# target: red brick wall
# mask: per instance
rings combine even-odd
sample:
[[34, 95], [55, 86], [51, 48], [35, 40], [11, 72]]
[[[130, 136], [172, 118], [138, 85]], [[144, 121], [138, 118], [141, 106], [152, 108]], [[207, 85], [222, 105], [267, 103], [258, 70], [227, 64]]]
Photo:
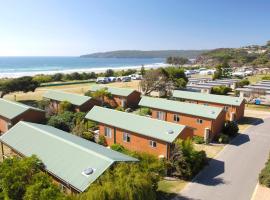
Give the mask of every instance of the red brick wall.
[[8, 120], [0, 116], [0, 133], [3, 133], [7, 131], [8, 129]]
[[[115, 143], [119, 144], [132, 151], [143, 152], [151, 154], [157, 156], [164, 155], [164, 157], [167, 157], [167, 144], [166, 142], [155, 139], [153, 139], [149, 137], [141, 135], [120, 129], [116, 128], [116, 132]], [[104, 126], [112, 128], [112, 138], [106, 138], [106, 141], [109, 147], [110, 146], [114, 143], [114, 138], [113, 134], [114, 132], [114, 128], [106, 125], [100, 124], [99, 127], [100, 131], [100, 135], [104, 135]], [[123, 132], [127, 132], [130, 136], [130, 142], [127, 142], [123, 141]], [[157, 146], [154, 148], [149, 145], [149, 144], [150, 139], [156, 142]]]
[[[162, 111], [166, 113], [165, 116], [165, 120], [170, 122], [177, 123], [193, 128], [193, 134], [199, 136], [204, 137], [204, 133], [206, 128], [209, 128], [213, 136], [221, 131], [220, 124], [222, 124], [223, 126], [224, 120], [224, 113], [221, 113], [217, 120], [217, 122], [214, 120], [201, 117], [193, 116], [179, 113], [175, 113], [167, 111]], [[161, 111], [163, 110], [153, 109], [152, 110], [152, 116], [153, 118], [157, 118], [157, 111]], [[174, 119], [174, 114], [178, 114], [180, 116], [180, 120], [179, 122], [175, 122]], [[203, 120], [202, 124], [197, 123], [197, 119], [201, 119]], [[216, 125], [217, 127], [214, 129], [212, 125], [212, 120]]]
[[[235, 112], [235, 118], [236, 120], [240, 120], [244, 115], [245, 104], [243, 101], [242, 104], [239, 106], [235, 106], [227, 105], [228, 106], [229, 109], [228, 110], [226, 113], [226, 118], [225, 118], [226, 120], [230, 120], [231, 113], [234, 112]], [[210, 106], [218, 107], [224, 109], [224, 108], [226, 105], [222, 104], [215, 103], [202, 101], [186, 100], [186, 102], [194, 103], [199, 104], [206, 104]]]

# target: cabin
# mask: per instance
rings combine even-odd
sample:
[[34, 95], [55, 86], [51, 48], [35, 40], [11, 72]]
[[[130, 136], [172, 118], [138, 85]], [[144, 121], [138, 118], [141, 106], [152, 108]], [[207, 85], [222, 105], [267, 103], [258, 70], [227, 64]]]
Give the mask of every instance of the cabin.
[[178, 100], [196, 104], [199, 104], [208, 106], [212, 106], [221, 108], [225, 111], [226, 115], [226, 120], [235, 121], [237, 121], [244, 117], [245, 103], [244, 99], [245, 98], [220, 95], [209, 94], [193, 92], [178, 90], [174, 90], [173, 93], [173, 98]]
[[152, 113], [152, 117], [157, 119], [187, 126], [192, 128], [194, 135], [204, 137], [206, 141], [209, 141], [220, 133], [224, 124], [225, 120], [225, 114], [222, 109], [217, 107], [211, 106], [207, 106], [182, 102], [164, 99], [160, 98], [147, 97], [143, 96], [138, 106], [151, 108]]
[[39, 123], [44, 121], [45, 119], [45, 111], [42, 110], [37, 108], [33, 107], [20, 103], [0, 98], [0, 134], [2, 134], [9, 130], [10, 128], [20, 121], [36, 122]]
[[110, 87], [106, 87], [97, 85], [93, 85], [90, 89], [90, 92], [94, 92], [103, 89], [107, 89], [110, 94], [111, 92], [112, 97], [110, 98], [105, 98], [105, 103], [109, 104], [112, 107], [117, 108], [115, 107], [132, 108], [137, 108], [141, 97], [141, 93], [139, 91], [132, 89], [124, 88]]
[[190, 84], [186, 86], [187, 90], [193, 91], [195, 92], [199, 92], [203, 93], [210, 94], [213, 87], [214, 86], [206, 85]]
[[50, 102], [49, 108], [53, 109], [57, 114], [59, 111], [59, 104], [64, 101], [66, 101], [70, 103], [74, 106], [74, 110], [77, 112], [86, 112], [90, 110], [93, 106], [97, 104], [97, 102], [93, 99], [90, 97], [82, 95], [72, 93], [62, 92], [64, 91], [49, 90], [43, 94], [43, 99], [48, 99]]
[[174, 141], [178, 138], [185, 139], [193, 136], [193, 130], [186, 126], [158, 120], [147, 117], [124, 112], [118, 111], [111, 109], [96, 106], [86, 115], [86, 119], [97, 122], [99, 125], [99, 135], [105, 136], [107, 145], [110, 146], [114, 144], [119, 144], [132, 151], [142, 152], [154, 155], [160, 158], [169, 158]]
[[[69, 133], [60, 130], [50, 126], [26, 122], [19, 122], [19, 123], [2, 136], [0, 138], [3, 159], [11, 156], [28, 157], [35, 155], [43, 162], [44, 166], [42, 170], [51, 176], [56, 184], [66, 193], [78, 193], [83, 192], [112, 165], [117, 162], [135, 162], [139, 160], [133, 158], [84, 139]], [[12, 154], [8, 153], [11, 149]]]

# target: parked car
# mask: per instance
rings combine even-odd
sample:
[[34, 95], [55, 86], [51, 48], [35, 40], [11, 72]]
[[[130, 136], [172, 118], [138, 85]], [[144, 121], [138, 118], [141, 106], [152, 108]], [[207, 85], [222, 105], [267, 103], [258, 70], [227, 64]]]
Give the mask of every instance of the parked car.
[[108, 77], [109, 82], [115, 82], [116, 81], [116, 77]]
[[109, 82], [109, 79], [106, 77], [98, 77], [96, 81], [97, 84], [105, 84]]
[[128, 76], [133, 80], [141, 80], [142, 78], [142, 76], [138, 74], [133, 74]]
[[127, 77], [123, 77], [122, 79], [122, 82], [130, 82], [131, 81], [131, 77], [125, 76]]

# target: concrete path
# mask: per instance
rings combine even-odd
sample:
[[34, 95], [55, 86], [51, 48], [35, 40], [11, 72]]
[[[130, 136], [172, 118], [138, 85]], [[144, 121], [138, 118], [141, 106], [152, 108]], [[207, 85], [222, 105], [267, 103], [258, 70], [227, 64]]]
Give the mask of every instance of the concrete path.
[[241, 134], [234, 139], [231, 144], [227, 145], [219, 155], [209, 163], [209, 166], [205, 167], [192, 183], [188, 184], [174, 200], [250, 200], [257, 183], [258, 175], [263, 167], [268, 157], [270, 149], [270, 118], [265, 119], [259, 119], [256, 124], [244, 131], [244, 134]]

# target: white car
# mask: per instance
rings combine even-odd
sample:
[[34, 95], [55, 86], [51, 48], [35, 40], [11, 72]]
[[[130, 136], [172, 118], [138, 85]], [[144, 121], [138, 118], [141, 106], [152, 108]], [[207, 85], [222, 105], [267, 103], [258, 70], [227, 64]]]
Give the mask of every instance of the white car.
[[96, 81], [97, 84], [105, 84], [109, 82], [109, 79], [106, 77], [98, 77]]

